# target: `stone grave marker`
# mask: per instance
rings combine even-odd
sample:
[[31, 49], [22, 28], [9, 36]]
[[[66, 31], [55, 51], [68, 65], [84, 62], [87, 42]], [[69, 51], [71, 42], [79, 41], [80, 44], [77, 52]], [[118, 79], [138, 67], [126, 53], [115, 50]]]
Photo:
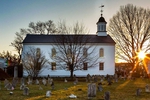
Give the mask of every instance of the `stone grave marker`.
[[32, 80], [30, 76], [28, 76], [28, 83], [27, 81], [28, 85], [32, 84]]
[[113, 81], [118, 82], [118, 76], [115, 72], [114, 79], [115, 80]]
[[9, 83], [4, 87], [8, 90], [14, 90], [14, 88], [11, 83]]
[[25, 87], [23, 91], [23, 95], [29, 95], [29, 88], [27, 87]]
[[24, 84], [25, 86], [25, 80], [22, 76], [21, 81], [22, 86]]
[[150, 86], [147, 84], [145, 87], [145, 92], [150, 92]]
[[35, 84], [38, 85], [39, 85], [39, 81], [40, 80], [36, 79]]
[[105, 92], [104, 96], [104, 100], [110, 100], [110, 92], [108, 91], [106, 92]]
[[12, 86], [15, 88], [18, 82], [18, 78], [13, 78], [12, 82]]
[[47, 82], [45, 78], [43, 78], [42, 81], [43, 85], [45, 85], [46, 87], [47, 83]]
[[5, 88], [8, 83], [9, 85], [9, 82], [6, 78], [4, 81], [4, 86]]
[[20, 90], [24, 90], [25, 87], [27, 87], [23, 84], [20, 85]]
[[39, 84], [39, 90], [43, 90], [43, 89]]
[[50, 97], [51, 95], [51, 91], [47, 91], [46, 93], [46, 97]]
[[141, 92], [141, 89], [138, 88], [136, 91], [136, 96], [140, 96]]
[[88, 86], [88, 97], [95, 97], [96, 95], [96, 84], [94, 83], [89, 83]]
[[64, 82], [68, 82], [66, 78], [65, 78]]
[[102, 91], [103, 90], [101, 81], [99, 84], [98, 82], [98, 91]]
[[74, 84], [75, 86], [78, 82], [78, 78], [75, 78]]
[[53, 91], [54, 88], [54, 82], [52, 80], [51, 87]]

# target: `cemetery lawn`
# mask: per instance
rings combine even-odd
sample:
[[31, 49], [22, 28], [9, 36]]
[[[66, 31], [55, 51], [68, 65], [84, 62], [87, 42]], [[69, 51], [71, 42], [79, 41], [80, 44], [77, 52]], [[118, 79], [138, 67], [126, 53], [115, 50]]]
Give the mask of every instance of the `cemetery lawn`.
[[[84, 81], [86, 80], [82, 80], [82, 83], [79, 79], [79, 83], [76, 85], [72, 84], [74, 83], [69, 81], [66, 83], [63, 81], [58, 81], [54, 79], [54, 83], [55, 87], [53, 91], [51, 87], [49, 84], [47, 86], [41, 85], [40, 85], [43, 89], [44, 90], [39, 90], [39, 85], [31, 84], [33, 85], [27, 85], [29, 88], [29, 94], [28, 96], [24, 96], [23, 94], [23, 90], [20, 90], [20, 86], [19, 82], [14, 90], [12, 90], [13, 94], [11, 96], [10, 93], [11, 91], [4, 88], [4, 81], [1, 81], [0, 94], [0, 100], [70, 100], [69, 95], [73, 94], [77, 96], [77, 98], [75, 99], [71, 99], [72, 100], [88, 100], [87, 93], [87, 89], [88, 89], [87, 85], [90, 84]], [[128, 79], [126, 80], [122, 79], [117, 82], [113, 82], [112, 85], [108, 85], [106, 80], [102, 82], [103, 86], [102, 84], [103, 89], [101, 92], [97, 90], [96, 97], [93, 97], [89, 100], [104, 100], [104, 93], [107, 91], [111, 92], [110, 93], [110, 100], [150, 100], [150, 92], [145, 92], [145, 86], [146, 84], [150, 84], [150, 79], [146, 79], [138, 78], [134, 80], [130, 80]], [[48, 99], [46, 96], [46, 91], [48, 91], [49, 89], [52, 93], [50, 97]], [[136, 96], [136, 91], [139, 87], [141, 90], [141, 94], [138, 96]], [[98, 84], [98, 83], [99, 82], [95, 83]]]

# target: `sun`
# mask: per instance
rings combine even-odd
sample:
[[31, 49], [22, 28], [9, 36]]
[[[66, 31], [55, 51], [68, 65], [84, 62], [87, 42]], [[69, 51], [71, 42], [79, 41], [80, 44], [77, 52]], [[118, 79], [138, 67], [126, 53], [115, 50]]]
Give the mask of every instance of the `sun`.
[[138, 54], [138, 58], [140, 59], [144, 59], [146, 54], [145, 55], [144, 51], [140, 51]]

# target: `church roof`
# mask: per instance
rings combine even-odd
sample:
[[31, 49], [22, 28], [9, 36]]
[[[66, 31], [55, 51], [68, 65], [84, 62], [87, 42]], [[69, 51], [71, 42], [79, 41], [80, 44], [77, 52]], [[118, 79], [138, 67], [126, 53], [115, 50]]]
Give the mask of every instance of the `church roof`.
[[[56, 42], [55, 39], [63, 36], [59, 34], [60, 35], [50, 35], [36, 34], [27, 34], [27, 35], [23, 41], [23, 43], [55, 43]], [[88, 43], [111, 43], [115, 44], [114, 40], [108, 35], [106, 36], [102, 36], [92, 35], [88, 35], [84, 34], [86, 35], [63, 35], [66, 36], [72, 37], [75, 36], [85, 36], [86, 38], [90, 38], [89, 39]]]
[[101, 16], [98, 21], [97, 23], [102, 22], [103, 22], [107, 23], [104, 18], [104, 17]]

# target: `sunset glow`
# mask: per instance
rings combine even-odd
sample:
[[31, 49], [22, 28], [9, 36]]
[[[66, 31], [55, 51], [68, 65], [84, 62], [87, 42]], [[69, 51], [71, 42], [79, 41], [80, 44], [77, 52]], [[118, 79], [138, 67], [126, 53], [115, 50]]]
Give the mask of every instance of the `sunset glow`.
[[145, 54], [144, 51], [140, 51], [138, 54], [138, 58], [140, 59], [144, 59], [145, 58]]

